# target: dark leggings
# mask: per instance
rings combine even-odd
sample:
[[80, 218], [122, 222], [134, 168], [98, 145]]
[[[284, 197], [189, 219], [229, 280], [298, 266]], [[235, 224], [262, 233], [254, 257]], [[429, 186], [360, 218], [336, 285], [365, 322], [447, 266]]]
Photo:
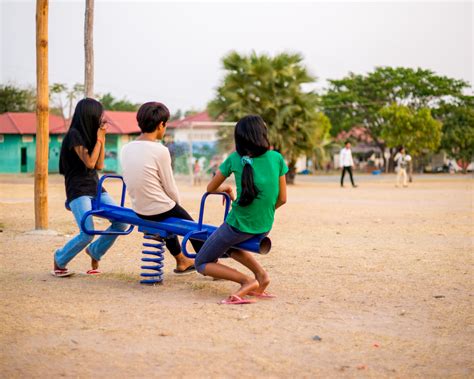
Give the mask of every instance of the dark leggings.
[[[142, 215], [137, 213], [138, 216], [144, 219], [159, 222], [171, 217], [187, 220], [194, 221], [192, 217], [188, 214], [186, 210], [177, 204], [172, 209], [166, 212], [160, 214], [152, 215]], [[178, 256], [181, 252], [181, 248], [177, 235], [170, 235], [166, 238], [164, 238], [167, 247], [170, 252], [174, 256]], [[189, 239], [196, 253], [199, 252], [200, 248], [203, 246], [204, 242], [199, 240]]]
[[348, 166], [344, 166], [343, 168], [340, 183], [341, 181], [341, 186], [343, 186], [344, 178], [346, 170], [349, 174], [351, 182], [353, 186], [355, 185], [354, 183], [352, 171], [352, 167]]

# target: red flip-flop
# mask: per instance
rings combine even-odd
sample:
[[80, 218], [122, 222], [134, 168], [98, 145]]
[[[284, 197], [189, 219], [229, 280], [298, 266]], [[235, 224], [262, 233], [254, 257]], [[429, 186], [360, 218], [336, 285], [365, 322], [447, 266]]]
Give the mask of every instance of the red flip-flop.
[[96, 269], [93, 269], [89, 270], [85, 273], [88, 275], [97, 275], [103, 273], [100, 270]]
[[220, 304], [233, 305], [248, 304], [255, 303], [255, 300], [248, 299], [244, 299], [238, 296], [234, 295], [230, 295], [228, 298], [223, 300], [218, 303]]
[[270, 294], [266, 292], [258, 293], [254, 291], [250, 291], [247, 295], [263, 299], [268, 299], [275, 298], [278, 296], [271, 294]]
[[56, 277], [68, 277], [74, 275], [74, 272], [67, 269], [56, 269], [52, 271], [51, 270], [51, 275], [55, 276]]

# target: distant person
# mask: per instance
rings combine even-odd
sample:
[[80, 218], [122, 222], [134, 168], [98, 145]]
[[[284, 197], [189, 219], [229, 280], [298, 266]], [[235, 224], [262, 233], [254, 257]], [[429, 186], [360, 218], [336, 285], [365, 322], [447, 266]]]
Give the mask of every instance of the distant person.
[[353, 187], [356, 188], [357, 186], [354, 182], [353, 177], [352, 168], [354, 165], [351, 149], [351, 143], [348, 141], [345, 142], [345, 146], [340, 152], [340, 165], [342, 169], [342, 172], [340, 181], [341, 187], [344, 187], [344, 178], [346, 171], [349, 173], [350, 179]]
[[[147, 102], [140, 107], [136, 117], [141, 133], [137, 139], [125, 145], [121, 152], [121, 161], [123, 172], [123, 177], [132, 202], [132, 208], [138, 216], [144, 219], [155, 221], [160, 221], [172, 217], [187, 220], [193, 220], [186, 210], [180, 206], [179, 192], [174, 179], [169, 150], [157, 140], [163, 140], [170, 115], [168, 108], [164, 104], [157, 102]], [[182, 253], [177, 235], [172, 235], [164, 239], [166, 246], [176, 261], [175, 273], [180, 274], [194, 271], [194, 262]], [[189, 240], [197, 252], [203, 243], [193, 239]]]
[[198, 159], [196, 159], [194, 163], [193, 170], [193, 181], [194, 185], [200, 185], [201, 183], [201, 166]]
[[408, 165], [411, 160], [411, 156], [407, 154], [406, 150], [402, 147], [403, 148], [400, 148], [398, 153], [395, 155], [394, 160], [396, 164], [397, 178], [396, 183], [396, 187], [399, 187], [401, 178], [403, 177], [403, 187], [407, 187], [408, 186], [407, 179], [407, 169]]
[[[92, 210], [93, 201], [97, 195], [98, 175], [97, 170], [101, 170], [104, 165], [106, 129], [106, 122], [104, 118], [104, 110], [101, 103], [91, 98], [86, 98], [77, 103], [70, 127], [62, 143], [60, 155], [60, 173], [64, 175], [67, 200], [66, 203], [72, 212], [79, 229], [79, 233], [62, 247], [54, 253], [54, 269], [51, 274], [60, 277], [69, 276], [74, 274], [65, 267], [76, 255], [84, 249], [91, 259], [91, 270], [87, 270], [87, 274], [99, 274], [99, 261], [116, 240], [117, 236], [109, 235], [102, 235], [95, 242], [91, 243], [94, 237], [84, 233], [79, 227], [83, 216], [86, 212]], [[101, 202], [105, 204], [114, 205], [116, 204], [104, 189], [101, 195]], [[108, 230], [121, 231], [125, 230], [127, 225], [114, 221]], [[93, 222], [90, 216], [86, 221], [86, 228], [93, 229]]]
[[[278, 152], [269, 150], [270, 146], [267, 135], [267, 128], [262, 118], [257, 115], [250, 115], [244, 117], [237, 122], [234, 133], [236, 149], [220, 166], [216, 174], [209, 183], [207, 187], [207, 192], [227, 192], [233, 201], [232, 209], [225, 221], [206, 241], [196, 257], [195, 262], [197, 271], [206, 276], [233, 281], [241, 285], [221, 304], [245, 304], [255, 302], [243, 297], [247, 295], [262, 298], [269, 298], [274, 297], [265, 291], [270, 282], [269, 275], [257, 261], [250, 252], [234, 249], [233, 246], [256, 236], [265, 237], [271, 230], [274, 220], [275, 210], [286, 203], [286, 182], [285, 175], [288, 169], [283, 158]], [[255, 276], [251, 277], [233, 268], [219, 262], [218, 259], [226, 254], [248, 268]], [[237, 190], [237, 197], [235, 200], [232, 185], [222, 183], [234, 173]]]

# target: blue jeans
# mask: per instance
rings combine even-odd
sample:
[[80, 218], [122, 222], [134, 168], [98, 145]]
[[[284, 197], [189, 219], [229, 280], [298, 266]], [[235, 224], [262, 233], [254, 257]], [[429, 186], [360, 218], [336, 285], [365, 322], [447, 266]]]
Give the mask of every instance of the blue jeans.
[[204, 271], [207, 263], [215, 262], [220, 258], [224, 256], [230, 256], [232, 252], [237, 250], [231, 247], [245, 241], [255, 236], [265, 236], [269, 233], [253, 234], [242, 232], [232, 227], [225, 222], [212, 234], [211, 234], [197, 254], [195, 260], [195, 267], [198, 272], [202, 274]]
[[[79, 234], [66, 243], [66, 245], [56, 251], [54, 258], [57, 265], [61, 268], [65, 268], [68, 263], [89, 244], [88, 251], [95, 260], [100, 260], [115, 241], [118, 236], [108, 235], [102, 235], [97, 240], [92, 243], [94, 236], [85, 234], [81, 229], [80, 226], [83, 215], [88, 211], [92, 209], [92, 202], [95, 197], [87, 196], [82, 196], [75, 199], [69, 203], [70, 208], [78, 225], [80, 230]], [[117, 222], [112, 222], [111, 226], [106, 230], [123, 231], [127, 229], [128, 225]], [[101, 195], [101, 202], [105, 204], [116, 205], [112, 198], [105, 191]], [[86, 222], [86, 226], [89, 230], [94, 228], [92, 217], [88, 217]]]

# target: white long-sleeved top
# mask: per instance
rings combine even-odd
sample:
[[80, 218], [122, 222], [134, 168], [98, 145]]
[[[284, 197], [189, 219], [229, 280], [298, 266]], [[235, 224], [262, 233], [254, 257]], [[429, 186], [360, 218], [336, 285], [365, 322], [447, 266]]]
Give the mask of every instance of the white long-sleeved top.
[[179, 202], [179, 195], [175, 180], [173, 175], [169, 150], [165, 146], [158, 142], [144, 141], [132, 141], [123, 147], [121, 153], [121, 162], [123, 173], [123, 177], [132, 202], [132, 207], [135, 212], [144, 215], [151, 215], [160, 214], [170, 210]]
[[348, 167], [353, 166], [353, 162], [351, 150], [344, 147], [340, 152], [339, 160], [341, 168], [342, 167]]

